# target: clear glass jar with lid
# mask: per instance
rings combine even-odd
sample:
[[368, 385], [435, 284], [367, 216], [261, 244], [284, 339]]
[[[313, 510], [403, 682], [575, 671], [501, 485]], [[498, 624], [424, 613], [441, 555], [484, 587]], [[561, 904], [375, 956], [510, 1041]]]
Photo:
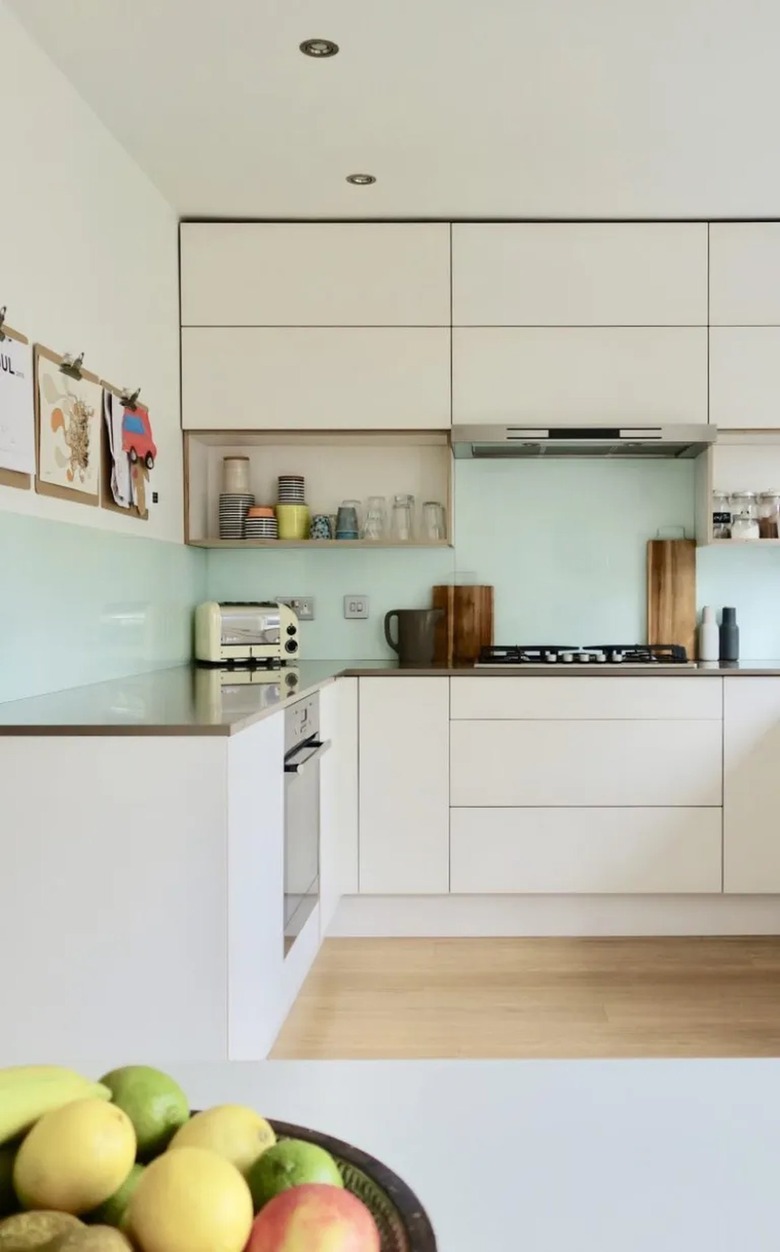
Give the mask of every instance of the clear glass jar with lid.
[[736, 540], [757, 540], [760, 536], [758, 518], [758, 499], [755, 492], [744, 490], [732, 493], [731, 498], [732, 517], [731, 528], [731, 539]]
[[760, 538], [768, 538], [775, 539], [780, 537], [780, 489], [768, 489], [758, 495], [758, 518]]
[[731, 535], [731, 524], [732, 516], [730, 496], [726, 491], [714, 490], [712, 501], [712, 523], [714, 539], [728, 539]]

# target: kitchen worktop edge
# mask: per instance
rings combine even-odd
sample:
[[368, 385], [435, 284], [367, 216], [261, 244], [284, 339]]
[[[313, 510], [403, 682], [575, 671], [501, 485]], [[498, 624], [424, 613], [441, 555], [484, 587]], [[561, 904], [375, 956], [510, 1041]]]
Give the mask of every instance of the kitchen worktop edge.
[[471, 666], [399, 666], [394, 660], [342, 660], [302, 661], [296, 670], [298, 685], [285, 690], [284, 681], [292, 671], [280, 670], [277, 681], [232, 687], [228, 693], [207, 681], [203, 670], [185, 665], [0, 704], [0, 736], [198, 736], [229, 737], [245, 730], [295, 701], [319, 691], [340, 678], [415, 677], [508, 677], [583, 678], [596, 676], [605, 680], [615, 677], [780, 677], [780, 660], [750, 661], [735, 665], [712, 663], [696, 666], [610, 667], [536, 666], [475, 668]]

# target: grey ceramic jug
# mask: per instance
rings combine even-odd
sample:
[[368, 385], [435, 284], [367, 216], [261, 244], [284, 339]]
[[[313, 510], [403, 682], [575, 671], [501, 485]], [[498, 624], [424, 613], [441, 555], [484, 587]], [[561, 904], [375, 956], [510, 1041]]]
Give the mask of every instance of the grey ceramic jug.
[[[398, 654], [401, 665], [429, 666], [433, 663], [436, 625], [445, 612], [442, 608], [422, 610], [408, 609], [393, 610], [387, 613], [384, 620], [385, 637], [391, 648]], [[391, 631], [391, 621], [397, 619], [397, 641], [393, 639]]]

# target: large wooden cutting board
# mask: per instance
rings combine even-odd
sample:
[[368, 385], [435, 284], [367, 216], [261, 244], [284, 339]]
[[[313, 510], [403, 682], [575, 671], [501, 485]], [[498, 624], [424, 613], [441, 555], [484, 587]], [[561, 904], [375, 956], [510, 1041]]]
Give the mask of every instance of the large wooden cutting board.
[[493, 618], [494, 588], [488, 585], [443, 585], [432, 588], [432, 603], [434, 608], [442, 608], [445, 614], [437, 626], [435, 652], [435, 662], [449, 666], [472, 663], [477, 659], [483, 646], [489, 646], [493, 641]]
[[647, 542], [647, 636], [649, 644], [679, 644], [685, 647], [691, 660], [696, 658], [696, 545], [692, 539], [655, 539]]

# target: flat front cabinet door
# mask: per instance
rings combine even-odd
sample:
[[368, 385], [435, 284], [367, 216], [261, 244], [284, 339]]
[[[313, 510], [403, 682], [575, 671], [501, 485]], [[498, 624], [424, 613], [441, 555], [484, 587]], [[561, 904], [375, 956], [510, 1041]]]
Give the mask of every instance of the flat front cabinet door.
[[780, 326], [780, 222], [759, 223], [715, 223], [710, 226], [710, 323], [714, 326]]
[[780, 844], [776, 816], [780, 808], [780, 679], [746, 677], [724, 681], [724, 891], [728, 893], [771, 894], [780, 893]]
[[353, 223], [189, 223], [181, 226], [182, 326], [449, 326], [450, 320], [449, 223]]
[[447, 894], [449, 885], [449, 681], [445, 678], [382, 677], [359, 680], [359, 786], [359, 890], [366, 894]]
[[457, 326], [707, 326], [707, 224], [633, 223], [453, 224], [453, 324]]
[[710, 421], [721, 429], [780, 429], [780, 326], [713, 326], [710, 331]]
[[707, 327], [660, 327], [470, 327], [453, 329], [453, 419], [454, 423], [612, 424], [623, 427], [639, 424], [703, 423], [707, 421]]
[[283, 328], [182, 329], [182, 421], [185, 429], [304, 429], [438, 429], [450, 426], [450, 331], [445, 328], [416, 327], [368, 328]]

